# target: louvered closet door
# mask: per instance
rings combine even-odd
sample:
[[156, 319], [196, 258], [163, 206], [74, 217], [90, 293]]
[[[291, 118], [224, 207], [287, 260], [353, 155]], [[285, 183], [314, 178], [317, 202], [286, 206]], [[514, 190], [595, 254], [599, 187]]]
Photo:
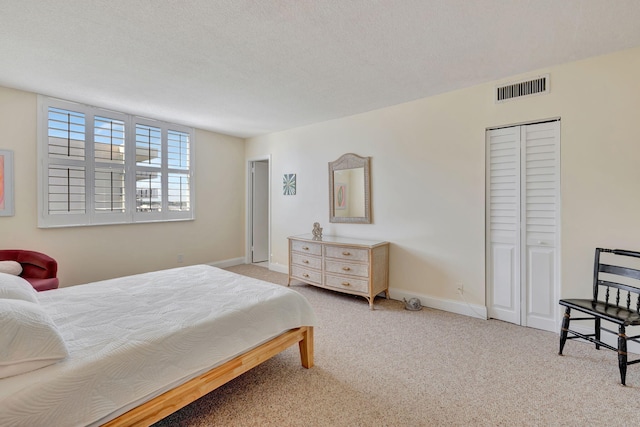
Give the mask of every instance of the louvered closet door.
[[521, 132], [523, 144], [525, 148], [522, 158], [522, 239], [525, 246], [523, 266], [526, 297], [523, 301], [526, 306], [524, 325], [532, 327], [557, 332], [558, 328], [556, 318], [558, 295], [558, 228], [560, 205], [559, 171], [560, 149], [560, 130], [559, 121], [523, 126]]
[[558, 260], [559, 182], [559, 148], [560, 134], [559, 121], [487, 131], [487, 265], [488, 309], [490, 317], [522, 325], [553, 331], [557, 330]]
[[515, 127], [487, 131], [487, 216], [487, 265], [488, 307], [489, 317], [520, 324], [521, 313], [520, 312], [521, 288], [519, 284], [520, 276], [520, 129]]

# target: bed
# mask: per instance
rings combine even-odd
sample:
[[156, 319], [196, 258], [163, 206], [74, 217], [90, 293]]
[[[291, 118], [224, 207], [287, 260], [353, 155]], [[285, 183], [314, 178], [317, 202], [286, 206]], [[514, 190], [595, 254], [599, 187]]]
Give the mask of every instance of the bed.
[[[150, 425], [291, 346], [299, 344], [302, 365], [306, 368], [313, 366], [313, 328], [316, 318], [307, 300], [296, 291], [206, 265], [199, 265], [142, 274], [38, 293], [36, 302], [4, 300], [0, 291], [0, 315], [3, 304], [35, 311], [51, 321], [67, 352], [66, 357], [48, 366], [0, 379], [0, 425], [25, 426]], [[32, 334], [30, 350], [36, 346], [38, 334]]]

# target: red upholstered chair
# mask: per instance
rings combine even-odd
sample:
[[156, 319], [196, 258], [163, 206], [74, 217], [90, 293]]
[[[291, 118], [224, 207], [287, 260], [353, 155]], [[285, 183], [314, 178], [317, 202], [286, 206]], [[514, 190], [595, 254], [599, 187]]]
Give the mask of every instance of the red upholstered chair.
[[0, 250], [0, 261], [5, 261], [9, 260], [16, 261], [21, 264], [23, 270], [20, 276], [26, 280], [38, 291], [42, 291], [59, 288], [59, 279], [56, 277], [57, 273], [57, 264], [56, 260], [42, 253], [25, 250]]

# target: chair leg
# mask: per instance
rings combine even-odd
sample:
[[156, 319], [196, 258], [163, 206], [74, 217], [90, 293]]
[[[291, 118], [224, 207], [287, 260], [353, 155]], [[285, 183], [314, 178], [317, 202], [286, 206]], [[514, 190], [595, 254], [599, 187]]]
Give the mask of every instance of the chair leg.
[[570, 316], [571, 308], [567, 307], [563, 318], [560, 335], [560, 340], [559, 355], [562, 355], [562, 352], [567, 339], [568, 331], [570, 320]]
[[595, 317], [595, 323], [594, 327], [595, 331], [595, 339], [597, 340], [595, 344], [596, 349], [599, 350], [600, 348], [600, 344], [599, 344], [601, 337], [601, 318], [597, 317]]
[[625, 332], [625, 327], [622, 325], [619, 326], [618, 345], [618, 358], [619, 366], [621, 381], [622, 385], [626, 385], [627, 356], [627, 338]]

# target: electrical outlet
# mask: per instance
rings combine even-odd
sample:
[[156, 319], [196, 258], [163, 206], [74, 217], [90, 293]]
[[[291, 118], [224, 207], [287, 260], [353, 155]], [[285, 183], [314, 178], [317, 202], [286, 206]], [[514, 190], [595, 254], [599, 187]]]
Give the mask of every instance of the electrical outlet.
[[459, 284], [459, 286], [457, 288], [457, 292], [459, 295], [463, 295], [464, 293], [464, 286], [463, 284]]
[[181, 264], [182, 262], [183, 264], [184, 258], [183, 254], [178, 254], [177, 257], [177, 263]]

